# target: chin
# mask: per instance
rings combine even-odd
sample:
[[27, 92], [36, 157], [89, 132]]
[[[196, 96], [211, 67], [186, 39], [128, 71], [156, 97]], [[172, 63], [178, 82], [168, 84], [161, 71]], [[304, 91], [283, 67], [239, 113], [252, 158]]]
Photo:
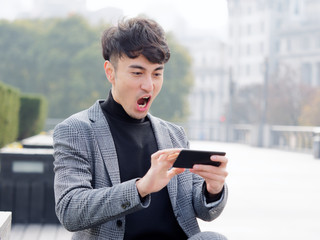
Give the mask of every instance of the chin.
[[142, 119], [147, 116], [147, 113], [149, 112], [143, 113], [139, 112], [141, 113], [136, 113], [128, 114], [131, 118], [138, 119]]
[[147, 115], [147, 113], [143, 114], [140, 114], [136, 117], [134, 118], [138, 119], [142, 119], [146, 117]]

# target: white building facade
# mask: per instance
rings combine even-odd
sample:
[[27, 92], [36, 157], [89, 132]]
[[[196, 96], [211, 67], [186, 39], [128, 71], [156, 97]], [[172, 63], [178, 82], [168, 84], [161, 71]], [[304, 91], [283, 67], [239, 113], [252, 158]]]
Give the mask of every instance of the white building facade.
[[271, 77], [285, 71], [292, 71], [293, 80], [311, 86], [320, 86], [320, 16], [320, 1], [313, 0], [228, 0], [229, 20], [229, 61], [235, 83], [238, 87], [251, 84], [264, 82], [265, 61], [269, 64], [267, 76]]
[[229, 79], [227, 57], [227, 45], [214, 36], [202, 35], [196, 35], [185, 39], [183, 44], [187, 47], [192, 58], [192, 67], [194, 78], [194, 84], [189, 98], [190, 116], [186, 128], [190, 139], [213, 140], [221, 139], [221, 135], [225, 133], [219, 130], [220, 126], [225, 121], [226, 109], [226, 105], [228, 101], [229, 93]]
[[318, 16], [320, 12], [320, 1], [305, 1], [304, 5], [302, 5], [301, 15], [299, 21], [286, 22], [279, 28], [279, 40], [278, 63], [280, 70], [284, 71], [288, 69], [294, 73], [295, 79], [297, 82], [308, 86], [316, 87], [320, 87], [320, 16]]

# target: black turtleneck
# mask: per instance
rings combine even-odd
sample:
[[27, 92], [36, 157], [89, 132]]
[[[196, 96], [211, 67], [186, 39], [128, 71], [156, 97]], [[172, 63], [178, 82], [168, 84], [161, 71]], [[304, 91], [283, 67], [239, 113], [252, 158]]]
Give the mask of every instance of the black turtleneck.
[[[120, 177], [122, 182], [136, 178], [143, 177], [151, 166], [151, 155], [158, 150], [156, 140], [152, 128], [151, 123], [148, 118], [138, 119], [131, 118], [125, 111], [121, 105], [114, 100], [110, 91], [109, 96], [105, 102], [101, 103], [101, 107], [110, 127], [111, 132], [116, 148], [120, 171]], [[124, 239], [132, 240], [137, 239], [142, 240], [147, 239], [151, 239], [155, 240], [160, 239], [187, 239], [187, 237], [179, 225], [174, 215], [168, 193], [167, 188], [163, 188], [161, 191], [151, 194], [152, 200], [149, 207], [126, 216], [125, 233]]]

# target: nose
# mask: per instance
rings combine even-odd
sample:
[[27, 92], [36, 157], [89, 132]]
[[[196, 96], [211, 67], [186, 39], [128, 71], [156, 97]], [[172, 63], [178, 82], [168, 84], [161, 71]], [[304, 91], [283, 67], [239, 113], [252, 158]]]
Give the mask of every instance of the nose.
[[154, 87], [153, 80], [151, 76], [146, 76], [142, 81], [141, 85], [141, 89], [147, 92], [152, 92]]

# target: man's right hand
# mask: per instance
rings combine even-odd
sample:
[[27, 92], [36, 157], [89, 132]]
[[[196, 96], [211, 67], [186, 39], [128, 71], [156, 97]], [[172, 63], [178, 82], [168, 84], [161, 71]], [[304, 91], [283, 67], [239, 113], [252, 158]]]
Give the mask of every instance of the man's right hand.
[[151, 155], [151, 167], [143, 178], [139, 179], [136, 183], [137, 188], [139, 193], [142, 198], [154, 192], [157, 192], [164, 188], [175, 175], [182, 173], [186, 169], [182, 168], [172, 168], [175, 161], [181, 150], [182, 149], [163, 149], [165, 150], [160, 150], [155, 153]]

